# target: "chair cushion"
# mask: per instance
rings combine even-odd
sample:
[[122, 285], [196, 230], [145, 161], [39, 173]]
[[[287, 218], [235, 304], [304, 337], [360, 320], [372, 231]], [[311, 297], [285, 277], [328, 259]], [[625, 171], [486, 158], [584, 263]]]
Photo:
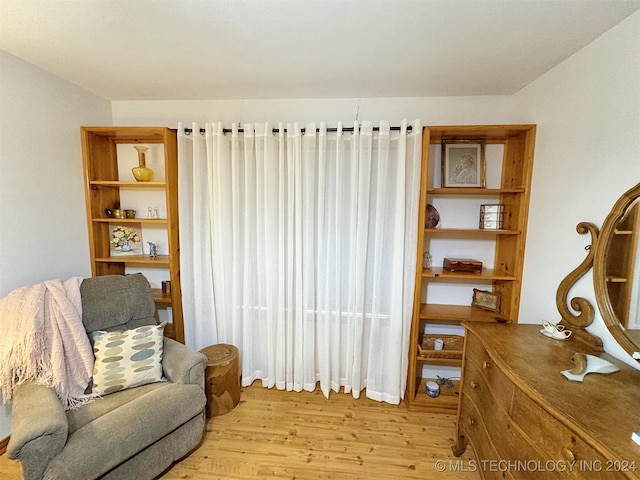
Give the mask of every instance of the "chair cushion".
[[67, 412], [70, 425], [70, 432], [67, 443], [62, 452], [48, 464], [44, 479], [66, 479], [97, 478], [170, 433], [197, 415], [202, 414], [207, 398], [199, 386], [164, 382], [118, 392], [100, 399], [77, 410]]
[[158, 382], [117, 392], [100, 398], [78, 409], [73, 410], [69, 410], [65, 412], [67, 418], [69, 435], [104, 415], [116, 410], [139, 397], [146, 396], [150, 398], [157, 394], [149, 395], [154, 391], [167, 386], [169, 382]]
[[143, 326], [135, 329], [120, 331], [95, 331], [90, 333], [93, 345], [95, 360], [93, 374], [93, 381], [92, 394], [105, 395], [129, 388], [161, 381], [163, 373], [162, 364], [163, 345], [164, 345], [163, 333], [166, 322], [155, 326]]
[[100, 276], [84, 279], [80, 287], [82, 303], [82, 317], [87, 333], [97, 330], [107, 331], [132, 329], [144, 325], [156, 325], [155, 314], [156, 308], [151, 288], [148, 281], [144, 275], [138, 274]]

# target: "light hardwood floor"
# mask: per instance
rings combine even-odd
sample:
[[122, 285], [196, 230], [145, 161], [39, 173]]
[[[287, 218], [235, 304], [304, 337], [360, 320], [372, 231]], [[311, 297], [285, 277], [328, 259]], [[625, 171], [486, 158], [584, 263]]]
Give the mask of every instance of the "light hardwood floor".
[[[477, 472], [471, 472], [474, 458], [471, 448], [460, 458], [453, 457], [451, 451], [455, 427], [455, 415], [426, 413], [409, 409], [404, 405], [396, 406], [333, 392], [327, 401], [320, 391], [296, 393], [265, 389], [257, 382], [242, 391], [241, 404], [228, 414], [208, 420], [204, 442], [197, 450], [170, 469], [162, 478], [167, 480], [184, 479], [224, 480], [273, 478], [302, 480], [331, 479], [347, 480], [358, 479], [394, 480], [456, 479], [475, 480], [481, 478]], [[0, 459], [0, 479], [20, 479], [19, 465], [3, 455]]]

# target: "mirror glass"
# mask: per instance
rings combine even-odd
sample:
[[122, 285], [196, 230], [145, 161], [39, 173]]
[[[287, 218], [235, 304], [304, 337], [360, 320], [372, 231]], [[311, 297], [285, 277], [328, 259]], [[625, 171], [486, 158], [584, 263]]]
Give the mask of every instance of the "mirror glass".
[[606, 283], [606, 292], [615, 318], [611, 320], [619, 323], [630, 340], [640, 349], [640, 207], [640, 198], [636, 197], [626, 208], [619, 219], [615, 220], [614, 228], [607, 232], [610, 237], [600, 239], [606, 246], [605, 254], [604, 271]]

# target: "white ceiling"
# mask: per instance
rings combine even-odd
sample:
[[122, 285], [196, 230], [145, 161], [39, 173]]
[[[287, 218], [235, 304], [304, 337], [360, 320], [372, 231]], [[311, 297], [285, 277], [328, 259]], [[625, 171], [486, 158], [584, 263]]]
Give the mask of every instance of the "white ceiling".
[[639, 0], [171, 0], [0, 0], [0, 48], [110, 100], [386, 97], [488, 95], [511, 95], [639, 9]]

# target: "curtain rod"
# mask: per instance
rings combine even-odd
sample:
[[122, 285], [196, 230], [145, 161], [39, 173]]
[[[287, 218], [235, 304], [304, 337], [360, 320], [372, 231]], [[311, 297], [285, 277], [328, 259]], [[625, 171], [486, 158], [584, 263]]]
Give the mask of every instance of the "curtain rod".
[[[354, 132], [354, 127], [343, 127], [342, 130], [344, 132]], [[392, 131], [398, 131], [402, 130], [400, 126], [391, 126], [390, 129]], [[330, 128], [326, 128], [326, 132], [337, 132], [338, 128], [332, 127]], [[232, 133], [233, 129], [222, 129], [223, 134]], [[185, 128], [184, 131], [187, 134], [191, 134], [194, 130], [190, 128]], [[273, 128], [272, 131], [273, 134], [279, 133], [279, 128]], [[407, 132], [412, 132], [412, 126], [408, 124], [407, 128]], [[204, 134], [206, 130], [202, 128], [199, 129], [200, 134]], [[244, 129], [239, 128], [237, 133], [244, 133]], [[375, 132], [379, 131], [379, 127], [373, 127], [373, 131]], [[305, 134], [305, 128], [301, 128], [301, 133]], [[316, 127], [316, 132], [320, 132], [320, 129]], [[282, 132], [287, 133], [286, 127]]]

